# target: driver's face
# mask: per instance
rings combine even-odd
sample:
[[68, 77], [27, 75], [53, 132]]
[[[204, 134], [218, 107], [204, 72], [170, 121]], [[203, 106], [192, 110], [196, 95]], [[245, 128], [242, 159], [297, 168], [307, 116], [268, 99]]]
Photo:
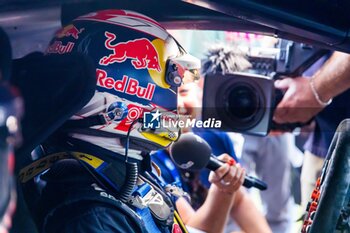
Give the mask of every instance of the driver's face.
[[197, 82], [193, 82], [192, 80], [188, 80], [184, 79], [184, 84], [179, 87], [178, 90], [178, 113], [182, 116], [186, 115], [192, 119], [200, 117], [200, 115], [202, 91]]

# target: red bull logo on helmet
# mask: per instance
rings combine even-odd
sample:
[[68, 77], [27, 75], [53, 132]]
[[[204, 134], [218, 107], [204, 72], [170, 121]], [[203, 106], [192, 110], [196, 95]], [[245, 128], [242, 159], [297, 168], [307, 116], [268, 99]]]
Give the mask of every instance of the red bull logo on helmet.
[[131, 95], [134, 95], [140, 98], [148, 100], [152, 100], [154, 93], [156, 85], [151, 83], [148, 83], [147, 87], [141, 87], [139, 84], [138, 80], [127, 76], [125, 74], [121, 80], [114, 80], [113, 78], [109, 77], [108, 76], [106, 71], [99, 69], [98, 68], [96, 72], [97, 78], [97, 85], [101, 87], [103, 87], [107, 89], [113, 89], [116, 91], [124, 93]]
[[102, 57], [99, 62], [100, 65], [108, 65], [116, 62], [121, 63], [127, 60], [125, 59], [130, 59], [133, 66], [137, 69], [147, 69], [156, 70], [159, 72], [161, 71], [161, 67], [159, 63], [159, 58], [158, 53], [156, 49], [149, 39], [143, 38], [132, 40], [125, 42], [121, 42], [114, 44], [111, 43], [116, 40], [116, 35], [109, 32], [105, 32], [106, 39], [105, 44], [106, 48], [112, 51], [112, 54]]
[[56, 36], [57, 38], [70, 37], [70, 36], [77, 40], [78, 38], [79, 40], [79, 35], [84, 29], [85, 28], [81, 28], [80, 30], [75, 27], [74, 25], [70, 24], [56, 32]]

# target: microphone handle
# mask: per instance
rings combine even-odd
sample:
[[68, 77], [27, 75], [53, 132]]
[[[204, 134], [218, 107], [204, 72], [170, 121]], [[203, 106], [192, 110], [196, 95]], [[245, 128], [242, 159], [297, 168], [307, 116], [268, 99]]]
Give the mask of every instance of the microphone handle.
[[[264, 182], [254, 177], [246, 175], [244, 180], [243, 185], [244, 187], [249, 188], [254, 187], [260, 190], [266, 190], [267, 188], [267, 184]], [[216, 156], [212, 155], [211, 156], [209, 162], [206, 167], [210, 170], [214, 171], [224, 164], [223, 162], [219, 160]]]
[[216, 157], [217, 156], [212, 155], [211, 154], [210, 159], [206, 167], [207, 168], [212, 171], [215, 171], [216, 170], [223, 165], [224, 165], [224, 162], [223, 162]]
[[263, 191], [264, 190], [266, 190], [268, 186], [267, 185], [266, 183], [261, 180], [258, 179], [254, 177], [246, 175], [243, 183], [243, 186], [247, 188], [255, 187], [256, 188]]

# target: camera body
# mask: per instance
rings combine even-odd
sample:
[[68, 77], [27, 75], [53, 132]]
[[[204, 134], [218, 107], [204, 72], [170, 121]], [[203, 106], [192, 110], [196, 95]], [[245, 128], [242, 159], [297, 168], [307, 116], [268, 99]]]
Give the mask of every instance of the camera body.
[[236, 73], [228, 74], [224, 75], [220, 74], [208, 74], [205, 78], [203, 101], [203, 107], [202, 116], [203, 120], [214, 118], [221, 121], [221, 129], [225, 131], [233, 131], [263, 136], [267, 134], [271, 126], [271, 120], [275, 103], [275, 90], [273, 81], [270, 77], [255, 74], [243, 73]]
[[203, 121], [214, 118], [221, 121], [221, 130], [238, 132], [248, 134], [263, 136], [267, 135], [271, 129], [287, 131], [291, 131], [294, 129], [303, 125], [302, 123], [284, 124], [277, 124], [272, 121], [274, 110], [277, 105], [283, 98], [283, 92], [274, 88], [274, 81], [284, 76], [294, 77], [300, 75], [315, 62], [329, 51], [286, 40], [281, 40], [278, 45], [278, 52], [274, 55], [249, 57], [252, 67], [245, 73], [238, 72], [227, 74], [214, 73], [206, 74], [204, 84], [202, 118]]

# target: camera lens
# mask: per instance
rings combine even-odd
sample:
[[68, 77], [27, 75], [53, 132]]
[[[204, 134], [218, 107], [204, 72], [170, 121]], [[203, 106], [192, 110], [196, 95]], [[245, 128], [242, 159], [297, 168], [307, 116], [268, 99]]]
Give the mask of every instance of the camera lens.
[[221, 121], [222, 124], [220, 129], [226, 131], [231, 131], [257, 135], [266, 135], [271, 121], [273, 107], [274, 93], [274, 85], [273, 81], [267, 77], [254, 74], [244, 73], [233, 73], [231, 74], [212, 74], [206, 75], [204, 89], [203, 100], [202, 119], [205, 120], [213, 119]]
[[216, 101], [217, 106], [223, 106], [224, 111], [220, 111], [219, 114], [225, 122], [229, 122], [231, 128], [242, 131], [251, 129], [257, 125], [261, 120], [264, 115], [266, 109], [264, 99], [264, 95], [258, 85], [251, 80], [247, 79], [235, 81], [230, 84], [226, 84], [222, 87], [223, 91], [222, 94], [218, 94]]
[[259, 107], [259, 99], [257, 95], [252, 88], [244, 85], [242, 86], [237, 86], [232, 89], [228, 95], [227, 102], [227, 111], [233, 116], [242, 120], [249, 120], [253, 117], [254, 117]]

